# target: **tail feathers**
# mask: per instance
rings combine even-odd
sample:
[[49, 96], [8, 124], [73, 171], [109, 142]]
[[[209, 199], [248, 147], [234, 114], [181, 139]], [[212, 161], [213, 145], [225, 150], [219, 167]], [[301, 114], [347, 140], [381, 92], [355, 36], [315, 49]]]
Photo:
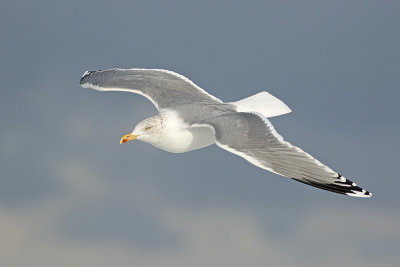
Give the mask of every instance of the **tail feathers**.
[[281, 115], [286, 114], [291, 112], [291, 109], [282, 101], [267, 92], [264, 91], [238, 101], [229, 103], [235, 106], [237, 112], [256, 112], [261, 114], [268, 118], [268, 117], [272, 117]]

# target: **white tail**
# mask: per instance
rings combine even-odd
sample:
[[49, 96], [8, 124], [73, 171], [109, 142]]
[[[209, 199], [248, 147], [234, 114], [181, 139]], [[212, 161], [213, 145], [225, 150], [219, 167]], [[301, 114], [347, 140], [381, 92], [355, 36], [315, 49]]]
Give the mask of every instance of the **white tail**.
[[291, 112], [291, 109], [282, 101], [267, 92], [264, 91], [251, 96], [238, 101], [228, 103], [236, 106], [236, 111], [241, 112], [257, 112], [267, 117], [272, 117], [281, 115], [286, 114]]

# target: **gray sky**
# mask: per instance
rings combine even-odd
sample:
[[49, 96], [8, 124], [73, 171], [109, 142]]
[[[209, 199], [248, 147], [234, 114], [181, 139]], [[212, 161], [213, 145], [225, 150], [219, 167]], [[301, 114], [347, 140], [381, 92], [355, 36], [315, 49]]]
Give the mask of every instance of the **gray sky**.
[[[2, 171], [0, 193], [0, 266], [247, 266], [397, 266], [400, 261], [400, 220], [397, 165], [400, 147], [398, 109], [400, 74], [400, 5], [397, 1], [115, 1], [3, 1], [0, 5], [1, 96], [0, 101], [0, 167]], [[312, 188], [257, 168], [244, 160], [215, 146], [183, 154], [170, 154], [138, 141], [119, 146], [119, 137], [131, 131], [136, 123], [157, 112], [150, 102], [141, 96], [119, 92], [102, 93], [80, 87], [78, 81], [86, 69], [104, 69], [114, 67], [166, 68], [183, 74], [213, 95], [226, 101], [237, 100], [266, 89], [292, 107], [293, 113], [271, 119], [277, 130], [287, 139], [374, 194], [371, 199], [355, 199]]]

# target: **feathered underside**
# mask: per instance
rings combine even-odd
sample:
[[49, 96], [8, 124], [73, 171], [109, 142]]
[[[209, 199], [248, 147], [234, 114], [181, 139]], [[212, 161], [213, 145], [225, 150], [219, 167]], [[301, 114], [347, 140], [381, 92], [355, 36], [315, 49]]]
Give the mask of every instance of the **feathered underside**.
[[354, 183], [331, 169], [301, 149], [283, 140], [282, 136], [277, 133], [272, 125], [266, 118], [259, 114], [249, 113], [235, 113], [208, 119], [204, 123], [208, 124], [214, 129], [216, 138], [216, 144], [222, 148], [240, 156], [259, 167], [278, 174], [315, 187], [341, 194], [357, 197], [371, 197], [372, 194], [358, 186]]

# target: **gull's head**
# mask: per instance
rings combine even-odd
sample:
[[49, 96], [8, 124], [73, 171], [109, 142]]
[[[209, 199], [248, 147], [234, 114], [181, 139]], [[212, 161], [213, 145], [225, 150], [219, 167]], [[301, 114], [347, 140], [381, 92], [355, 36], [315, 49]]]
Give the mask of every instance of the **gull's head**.
[[163, 119], [160, 115], [158, 115], [146, 119], [137, 124], [131, 134], [124, 135], [120, 140], [120, 144], [136, 139], [152, 144], [156, 144], [160, 142], [162, 135], [164, 126]]

